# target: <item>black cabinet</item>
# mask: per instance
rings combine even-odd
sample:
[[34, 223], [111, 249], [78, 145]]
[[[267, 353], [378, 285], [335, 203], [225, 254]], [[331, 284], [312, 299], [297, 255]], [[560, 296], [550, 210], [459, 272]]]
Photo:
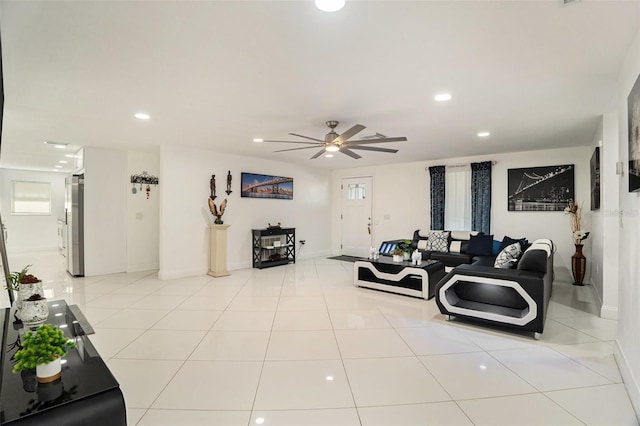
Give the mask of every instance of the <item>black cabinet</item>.
[[252, 251], [253, 263], [254, 268], [263, 268], [291, 263], [295, 263], [295, 228], [269, 228], [265, 229], [252, 229], [252, 241], [253, 247]]

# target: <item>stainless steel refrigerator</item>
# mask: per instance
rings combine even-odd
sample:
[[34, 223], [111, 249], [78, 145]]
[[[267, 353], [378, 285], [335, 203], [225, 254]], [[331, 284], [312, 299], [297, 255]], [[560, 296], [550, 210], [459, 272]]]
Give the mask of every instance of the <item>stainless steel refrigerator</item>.
[[66, 181], [65, 220], [66, 220], [68, 241], [67, 242], [67, 269], [70, 274], [74, 276], [84, 276], [84, 178], [84, 174], [67, 176]]

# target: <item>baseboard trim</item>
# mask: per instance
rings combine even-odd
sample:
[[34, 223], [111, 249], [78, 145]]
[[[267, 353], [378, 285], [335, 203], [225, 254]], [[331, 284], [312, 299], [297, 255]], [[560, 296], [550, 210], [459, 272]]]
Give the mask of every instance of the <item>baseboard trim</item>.
[[618, 320], [618, 307], [610, 306], [601, 306], [600, 313], [601, 318], [605, 319]]
[[145, 271], [158, 270], [159, 268], [159, 264], [157, 263], [140, 263], [142, 264], [138, 264], [128, 265], [127, 270], [127, 272], [138, 272]]
[[621, 375], [626, 389], [635, 412], [637, 420], [640, 424], [640, 387], [638, 381], [633, 374], [633, 370], [630, 368], [629, 361], [619, 343], [619, 340], [616, 340], [614, 350], [614, 356], [620, 369]]

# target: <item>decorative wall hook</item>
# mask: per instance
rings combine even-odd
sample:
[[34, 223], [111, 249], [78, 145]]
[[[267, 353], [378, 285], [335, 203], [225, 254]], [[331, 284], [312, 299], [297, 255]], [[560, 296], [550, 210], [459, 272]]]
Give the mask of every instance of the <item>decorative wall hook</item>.
[[137, 192], [135, 185], [138, 184], [140, 185], [140, 191], [142, 191], [142, 187], [146, 184], [146, 190], [145, 188], [146, 196], [147, 200], [150, 195], [151, 189], [150, 185], [159, 185], [159, 180], [157, 176], [151, 175], [146, 171], [144, 171], [140, 174], [131, 174], [132, 192], [134, 194], [138, 193]]

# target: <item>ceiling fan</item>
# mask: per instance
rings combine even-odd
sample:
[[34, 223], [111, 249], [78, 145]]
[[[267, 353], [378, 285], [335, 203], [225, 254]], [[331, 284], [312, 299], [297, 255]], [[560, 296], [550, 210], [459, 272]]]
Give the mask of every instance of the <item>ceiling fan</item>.
[[324, 152], [341, 152], [355, 159], [361, 158], [361, 156], [352, 150], [361, 150], [391, 153], [397, 153], [397, 149], [363, 146], [364, 145], [380, 143], [407, 141], [407, 137], [385, 137], [378, 134], [374, 137], [370, 138], [351, 141], [349, 139], [366, 128], [364, 125], [357, 124], [339, 135], [334, 130], [338, 125], [339, 121], [327, 121], [325, 124], [331, 129], [329, 133], [325, 135], [324, 140], [293, 133], [289, 133], [290, 135], [314, 141], [316, 142], [294, 141], [264, 140], [263, 142], [290, 143], [311, 145], [303, 147], [278, 150], [273, 152], [281, 152], [317, 148], [321, 149], [310, 158], [313, 159], [320, 157]]

